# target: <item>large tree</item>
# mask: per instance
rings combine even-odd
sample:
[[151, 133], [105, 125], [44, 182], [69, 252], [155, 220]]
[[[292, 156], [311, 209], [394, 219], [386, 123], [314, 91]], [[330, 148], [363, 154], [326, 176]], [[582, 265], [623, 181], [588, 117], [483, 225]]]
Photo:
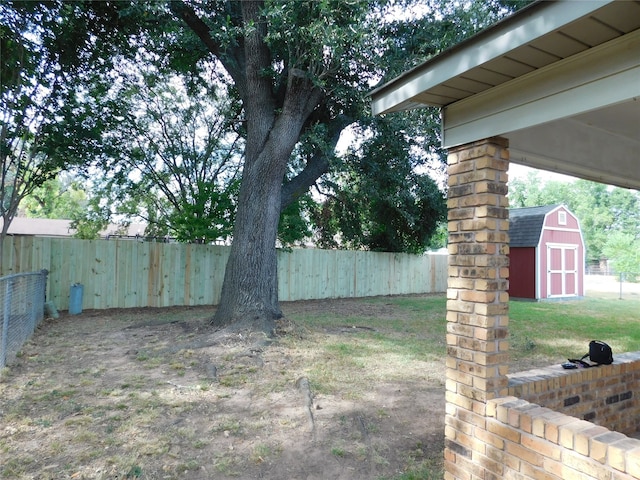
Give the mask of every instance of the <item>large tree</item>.
[[74, 218], [81, 214], [87, 208], [87, 195], [79, 180], [67, 172], [62, 172], [54, 179], [48, 181], [36, 188], [21, 202], [19, 215], [34, 218], [69, 219]]
[[119, 82], [113, 93], [128, 108], [115, 130], [107, 133], [113, 154], [94, 164], [102, 174], [97, 176], [89, 172], [87, 180], [92, 186], [92, 203], [76, 226], [82, 227], [97, 222], [114, 222], [116, 218], [128, 220], [139, 218], [146, 224], [145, 236], [158, 237], [171, 237], [184, 242], [208, 242], [227, 239], [231, 235], [242, 160], [242, 138], [236, 130], [238, 121], [227, 98], [204, 84], [204, 80], [159, 72], [157, 56], [140, 54], [136, 63], [123, 62], [119, 69]]
[[[54, 12], [46, 27], [64, 40], [56, 51], [71, 63], [76, 59], [83, 67], [80, 71], [117, 84], [120, 78], [112, 76], [113, 65], [132, 52], [153, 52], [159, 60], [159, 68], [184, 74], [189, 80], [200, 78], [203, 71], [225, 69], [228, 95], [238, 101], [242, 112], [241, 130], [245, 139], [244, 163], [230, 258], [227, 266], [220, 305], [212, 322], [216, 325], [273, 331], [275, 321], [281, 314], [277, 296], [276, 240], [280, 215], [301, 199], [312, 185], [335, 164], [335, 147], [344, 128], [367, 115], [367, 94], [377, 82], [384, 80], [383, 71], [393, 76], [406, 68], [410, 55], [416, 63], [458, 39], [456, 32], [472, 33], [488, 19], [493, 19], [500, 11], [499, 3], [476, 2], [447, 12], [443, 40], [437, 40], [437, 28], [422, 38], [423, 27], [431, 21], [440, 22], [442, 17], [437, 12], [452, 3], [435, 1], [421, 6], [418, 15], [428, 12], [426, 23], [411, 23], [409, 28], [388, 29], [387, 35], [380, 27], [392, 24], [385, 9], [390, 2], [386, 0], [258, 1], [175, 0], [166, 2], [32, 2], [39, 7]], [[81, 88], [76, 100], [110, 98], [111, 89], [105, 89], [103, 97]], [[403, 7], [412, 1], [395, 1], [395, 18], [402, 17]], [[395, 42], [394, 30], [409, 39], [416, 34], [416, 41]], [[112, 114], [98, 118], [122, 119]], [[212, 83], [211, 88], [222, 88], [219, 83]]]
[[[276, 242], [279, 218], [283, 208], [305, 191], [328, 169], [332, 152], [343, 128], [355, 120], [355, 112], [361, 110], [368, 84], [365, 79], [375, 74], [374, 47], [366, 41], [368, 30], [374, 26], [370, 1], [345, 2], [336, 0], [323, 2], [311, 1], [285, 2], [253, 1], [189, 4], [179, 1], [171, 3], [171, 9], [200, 40], [206, 48], [224, 67], [233, 81], [233, 90], [242, 103], [246, 127], [245, 158], [231, 251], [225, 274], [220, 304], [213, 321], [214, 325], [256, 329], [271, 333], [277, 320], [282, 315], [278, 301]], [[306, 163], [297, 174], [284, 183], [292, 154], [300, 139], [313, 131], [322, 133]]]
[[[367, 94], [377, 82], [408, 67], [407, 59], [418, 62], [476, 31], [483, 25], [506, 13], [500, 2], [474, 2], [470, 8], [448, 2], [420, 3], [421, 9], [415, 12], [423, 21], [408, 22], [409, 28], [402, 27], [407, 17], [396, 22], [388, 19], [403, 17], [404, 7], [419, 4], [411, 1], [359, 0], [346, 2], [339, 0], [282, 2], [269, 0], [251, 1], [185, 2], [171, 1], [171, 10], [198, 39], [200, 43], [188, 42], [189, 50], [178, 50], [180, 60], [211, 57], [222, 65], [232, 80], [231, 91], [242, 103], [246, 128], [245, 159], [230, 257], [227, 265], [220, 304], [213, 321], [214, 325], [259, 329], [270, 333], [281, 313], [278, 302], [275, 241], [281, 212], [304, 193], [335, 164], [335, 148], [343, 129], [367, 115]], [[410, 223], [435, 222], [440, 206], [422, 205], [414, 216], [417, 221], [389, 225], [373, 242], [408, 244], [391, 230]], [[414, 203], [439, 201], [425, 182], [415, 182], [423, 190], [413, 197]], [[385, 205], [381, 202], [376, 214], [384, 214]], [[404, 143], [409, 136], [401, 135], [395, 138]], [[429, 233], [433, 225], [426, 225], [422, 232]], [[378, 148], [385, 148], [385, 142], [380, 140]]]
[[[433, 245], [432, 238], [447, 214], [444, 193], [435, 179], [444, 179], [444, 164], [439, 150], [424, 144], [425, 134], [429, 139], [428, 123], [436, 124], [435, 116], [418, 111], [409, 116], [392, 116], [360, 123], [358, 127], [366, 129], [369, 133], [363, 141], [351, 146], [346, 154], [341, 156], [342, 165], [329, 174], [321, 183], [321, 189], [325, 194], [325, 200], [312, 212], [312, 218], [317, 230], [319, 245], [325, 248], [344, 248], [367, 249], [376, 251], [422, 253]], [[424, 128], [421, 134], [402, 128], [401, 124], [411, 118], [413, 127]]]
[[[319, 245], [329, 248], [360, 248], [385, 251], [421, 252], [428, 248], [439, 248], [446, 243], [445, 166], [446, 153], [440, 147], [440, 128], [439, 113], [433, 107], [388, 115], [383, 118], [371, 118], [368, 111], [363, 111], [356, 125], [350, 128], [354, 141], [346, 153], [338, 156], [330, 172], [317, 182], [322, 204], [310, 210]], [[380, 54], [376, 61], [379, 69], [384, 73], [380, 81], [396, 76], [469, 36], [498, 19], [514, 6], [522, 6], [525, 2], [416, 2], [395, 2], [388, 15], [380, 22], [379, 37]]]

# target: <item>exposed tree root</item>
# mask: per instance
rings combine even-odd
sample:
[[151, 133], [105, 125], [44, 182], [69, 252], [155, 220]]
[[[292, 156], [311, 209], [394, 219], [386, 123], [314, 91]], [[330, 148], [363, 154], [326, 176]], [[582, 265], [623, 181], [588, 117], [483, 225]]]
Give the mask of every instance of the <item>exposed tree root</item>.
[[314, 442], [316, 438], [316, 433], [315, 422], [313, 412], [313, 398], [309, 381], [306, 377], [301, 377], [296, 381], [296, 385], [298, 389], [302, 394], [304, 399], [304, 406], [307, 416], [310, 427], [311, 435]]

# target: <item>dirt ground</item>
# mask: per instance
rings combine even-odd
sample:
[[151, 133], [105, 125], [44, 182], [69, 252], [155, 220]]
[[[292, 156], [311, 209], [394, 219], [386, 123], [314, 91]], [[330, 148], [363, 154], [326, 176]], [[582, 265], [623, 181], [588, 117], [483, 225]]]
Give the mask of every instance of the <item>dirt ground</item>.
[[[317, 479], [391, 479], [417, 467], [439, 473], [443, 445], [444, 415], [444, 359], [390, 360], [373, 355], [356, 368], [351, 365], [352, 333], [358, 329], [347, 326], [302, 330], [291, 324], [283, 324], [288, 334], [270, 343], [230, 337], [214, 343], [206, 333], [213, 308], [177, 308], [157, 310], [95, 311], [45, 321], [0, 379], [0, 478], [23, 479]], [[332, 300], [282, 304], [287, 317], [331, 312], [346, 316], [362, 314], [378, 318], [397, 315], [385, 302], [373, 304], [350, 300]], [[330, 349], [313, 348], [329, 340], [344, 337]]]
[[[298, 322], [281, 324], [282, 335], [270, 343], [261, 338], [213, 337], [207, 322], [214, 312], [212, 307], [97, 311], [45, 320], [0, 378], [0, 478], [7, 479], [361, 479], [393, 479], [440, 478], [444, 427], [444, 331], [432, 331], [428, 323], [411, 330], [417, 319], [387, 300], [338, 299], [334, 300], [282, 303], [285, 316]], [[589, 278], [587, 296], [618, 296], [621, 287], [610, 279]], [[623, 284], [624, 295], [639, 295], [638, 284]], [[364, 325], [348, 325], [349, 318], [365, 318]], [[433, 352], [424, 354], [425, 346], [433, 346]], [[384, 326], [395, 322], [396, 330]]]

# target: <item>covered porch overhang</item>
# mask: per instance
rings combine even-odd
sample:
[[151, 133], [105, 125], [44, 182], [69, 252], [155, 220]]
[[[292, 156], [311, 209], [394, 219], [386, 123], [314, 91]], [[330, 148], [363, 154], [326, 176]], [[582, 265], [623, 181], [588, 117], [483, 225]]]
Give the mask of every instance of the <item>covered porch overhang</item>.
[[372, 92], [372, 110], [376, 115], [426, 106], [435, 106], [441, 109], [443, 146], [449, 148], [496, 136], [508, 138], [511, 162], [627, 188], [640, 189], [640, 3], [636, 1], [592, 1], [537, 2], [453, 48], [411, 70]]
[[[605, 420], [596, 426], [590, 420], [600, 420], [608, 406], [577, 419], [565, 407], [584, 400], [577, 391], [560, 393], [556, 386], [577, 384], [577, 378], [550, 377], [551, 396], [560, 399], [566, 415], [530, 403], [522, 397], [513, 399], [514, 385], [508, 378], [509, 260], [507, 181], [510, 162], [640, 191], [640, 1], [537, 1], [499, 23], [371, 92], [373, 113], [377, 115], [433, 105], [441, 109], [443, 146], [448, 149], [448, 260], [445, 449], [445, 479], [496, 478], [640, 478], [640, 441], [609, 430], [617, 425]], [[596, 370], [607, 378], [587, 375], [581, 393], [593, 383], [598, 392], [615, 383], [611, 378], [640, 378], [640, 353], [627, 366], [620, 363]], [[640, 398], [626, 403], [624, 416], [633, 419], [635, 429], [640, 411]], [[637, 398], [636, 383], [610, 395], [610, 400]]]

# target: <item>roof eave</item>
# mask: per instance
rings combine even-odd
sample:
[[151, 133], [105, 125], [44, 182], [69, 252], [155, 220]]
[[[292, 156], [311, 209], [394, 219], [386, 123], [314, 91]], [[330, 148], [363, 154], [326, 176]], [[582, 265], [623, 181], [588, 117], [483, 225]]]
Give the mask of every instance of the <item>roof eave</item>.
[[611, 2], [611, 0], [603, 0], [584, 2], [561, 1], [549, 2], [538, 0], [508, 17], [395, 78], [370, 93], [373, 114], [378, 115], [428, 105], [442, 107], [453, 102], [446, 99], [422, 99], [418, 102], [414, 100], [416, 96], [471, 69], [496, 58], [524, 44], [560, 28], [565, 25], [586, 15]]

